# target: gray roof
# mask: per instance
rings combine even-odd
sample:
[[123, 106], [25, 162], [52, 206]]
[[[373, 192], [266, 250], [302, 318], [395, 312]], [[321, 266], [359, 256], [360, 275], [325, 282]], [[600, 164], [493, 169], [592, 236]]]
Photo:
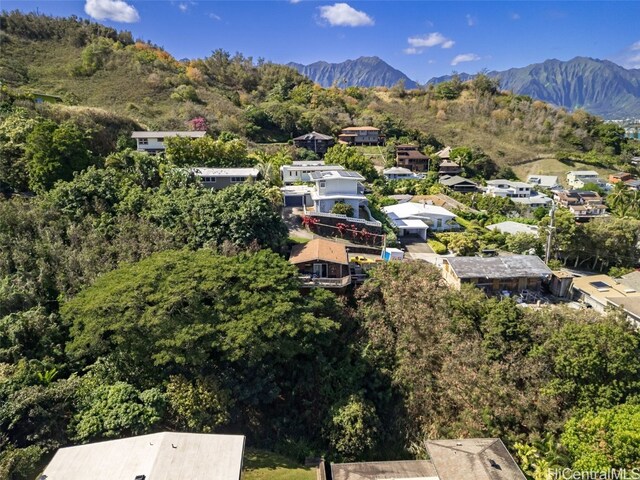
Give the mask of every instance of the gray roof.
[[551, 275], [552, 272], [540, 258], [534, 255], [501, 255], [496, 257], [448, 257], [443, 260], [449, 264], [458, 278], [527, 278], [540, 277]]
[[426, 442], [426, 446], [436, 470], [439, 480], [526, 480], [524, 475], [500, 439], [494, 438], [484, 439], [438, 440]]
[[309, 133], [308, 133], [295, 138], [293, 140], [303, 141], [308, 140], [321, 140], [326, 141], [335, 139], [331, 136], [323, 134], [314, 131]]
[[621, 277], [620, 282], [624, 285], [637, 291], [640, 291], [640, 271], [636, 271], [626, 274]]
[[327, 171], [317, 171], [309, 173], [309, 177], [313, 180], [319, 180], [333, 178], [346, 178], [360, 180], [364, 180], [364, 177], [359, 173], [354, 171], [340, 170], [331, 170]]
[[452, 186], [457, 185], [463, 183], [468, 183], [473, 185], [477, 185], [474, 182], [466, 178], [457, 175], [455, 176], [445, 176], [440, 178], [439, 182], [444, 185], [447, 186]]
[[137, 475], [145, 475], [148, 480], [240, 480], [245, 437], [241, 435], [223, 435], [164, 432], [159, 433], [70, 447], [59, 449], [43, 473], [48, 480], [133, 480]]
[[133, 138], [154, 138], [175, 137], [173, 136], [182, 137], [199, 138], [206, 135], [206, 131], [134, 131], [131, 136]]
[[387, 479], [419, 479], [423, 480], [430, 479], [437, 480], [438, 478], [432, 462], [425, 460], [410, 460], [406, 461], [391, 461], [331, 464], [332, 480], [364, 480]]

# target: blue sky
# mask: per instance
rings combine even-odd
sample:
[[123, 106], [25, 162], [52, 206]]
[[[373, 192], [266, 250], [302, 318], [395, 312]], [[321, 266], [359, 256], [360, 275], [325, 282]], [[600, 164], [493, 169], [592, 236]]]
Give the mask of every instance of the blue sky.
[[281, 63], [290, 62], [309, 63], [319, 60], [337, 62], [364, 56], [378, 56], [413, 79], [421, 82], [454, 71], [474, 73], [482, 69], [499, 70], [522, 66], [552, 58], [567, 60], [577, 56], [609, 59], [629, 68], [640, 68], [640, 1], [582, 1], [562, 2], [540, 1], [365, 1], [346, 2], [301, 0], [263, 1], [224, 1], [178, 0], [171, 1], [135, 0], [21, 1], [3, 0], [2, 8], [8, 10], [36, 11], [59, 16], [75, 15], [96, 20], [119, 29], [130, 30], [136, 38], [142, 38], [162, 46], [178, 59], [204, 57], [219, 48]]

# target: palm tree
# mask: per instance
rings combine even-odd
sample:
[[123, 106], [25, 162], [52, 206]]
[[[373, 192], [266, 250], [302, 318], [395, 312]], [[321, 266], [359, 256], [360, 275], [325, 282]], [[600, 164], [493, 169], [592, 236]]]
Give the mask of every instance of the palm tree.
[[619, 182], [614, 185], [613, 191], [609, 194], [607, 198], [607, 202], [614, 213], [619, 216], [624, 217], [627, 212], [629, 207], [628, 196], [628, 187], [623, 182]]

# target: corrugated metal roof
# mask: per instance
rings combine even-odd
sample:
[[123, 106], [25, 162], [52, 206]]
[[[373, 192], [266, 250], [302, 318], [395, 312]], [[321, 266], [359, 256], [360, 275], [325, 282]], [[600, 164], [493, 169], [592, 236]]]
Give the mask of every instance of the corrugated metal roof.
[[145, 475], [148, 480], [239, 480], [241, 471], [245, 437], [241, 435], [222, 435], [165, 432], [71, 447], [59, 449], [43, 473], [50, 480], [133, 480], [138, 475]]

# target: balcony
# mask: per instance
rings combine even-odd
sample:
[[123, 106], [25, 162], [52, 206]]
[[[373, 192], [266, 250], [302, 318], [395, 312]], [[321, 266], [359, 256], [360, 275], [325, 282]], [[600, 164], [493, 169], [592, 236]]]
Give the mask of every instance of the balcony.
[[310, 275], [303, 275], [299, 277], [303, 287], [312, 288], [342, 288], [347, 286], [351, 284], [351, 276], [349, 275], [339, 278], [318, 277], [314, 277]]

